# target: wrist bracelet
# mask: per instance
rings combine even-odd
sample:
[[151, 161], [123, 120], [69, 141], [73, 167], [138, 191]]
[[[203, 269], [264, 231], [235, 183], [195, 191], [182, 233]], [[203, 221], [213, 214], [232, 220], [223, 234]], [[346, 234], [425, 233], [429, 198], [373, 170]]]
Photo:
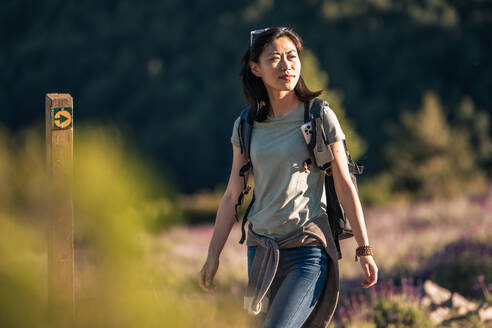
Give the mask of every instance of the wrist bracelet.
[[358, 261], [358, 257], [361, 256], [374, 255], [373, 252], [372, 247], [369, 245], [361, 245], [363, 246], [359, 246], [356, 250], [355, 260], [356, 262]]

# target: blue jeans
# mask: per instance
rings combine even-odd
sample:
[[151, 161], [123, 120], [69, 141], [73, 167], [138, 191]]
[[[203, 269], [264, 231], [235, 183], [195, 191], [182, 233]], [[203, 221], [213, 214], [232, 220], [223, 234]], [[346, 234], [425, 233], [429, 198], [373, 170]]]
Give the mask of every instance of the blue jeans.
[[[309, 316], [321, 295], [326, 280], [327, 270], [327, 255], [323, 247], [319, 246], [307, 247], [280, 249], [279, 263], [276, 275], [270, 287], [270, 304], [266, 314], [262, 313], [258, 316], [257, 323], [262, 323], [261, 328], [300, 328]], [[257, 246], [248, 246], [247, 252], [248, 258], [248, 276], [250, 275], [251, 267]]]

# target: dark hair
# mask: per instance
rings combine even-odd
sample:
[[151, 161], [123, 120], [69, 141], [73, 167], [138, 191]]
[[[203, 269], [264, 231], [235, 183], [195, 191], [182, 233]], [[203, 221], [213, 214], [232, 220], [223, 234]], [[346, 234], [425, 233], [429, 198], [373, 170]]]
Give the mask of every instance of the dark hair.
[[[240, 75], [242, 80], [243, 93], [247, 103], [251, 108], [249, 115], [250, 120], [264, 121], [266, 119], [270, 109], [270, 103], [267, 91], [261, 78], [254, 75], [251, 71], [249, 63], [251, 61], [258, 62], [259, 57], [266, 46], [273, 41], [281, 37], [286, 36], [290, 38], [296, 47], [299, 57], [301, 58], [304, 50], [302, 40], [299, 35], [290, 28], [282, 27], [272, 27], [254, 37], [253, 43], [247, 50], [242, 58]], [[306, 85], [301, 74], [294, 90], [299, 100], [303, 102], [307, 102], [320, 95], [324, 90], [312, 92]]]

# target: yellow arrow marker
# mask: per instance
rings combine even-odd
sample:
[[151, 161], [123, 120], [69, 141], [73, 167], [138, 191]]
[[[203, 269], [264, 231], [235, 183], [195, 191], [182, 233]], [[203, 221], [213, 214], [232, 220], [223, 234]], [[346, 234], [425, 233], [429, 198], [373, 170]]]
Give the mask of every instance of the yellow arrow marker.
[[71, 124], [72, 120], [72, 116], [70, 112], [66, 110], [60, 110], [56, 112], [56, 113], [53, 120], [56, 127], [58, 128], [62, 128], [62, 129], [67, 127]]

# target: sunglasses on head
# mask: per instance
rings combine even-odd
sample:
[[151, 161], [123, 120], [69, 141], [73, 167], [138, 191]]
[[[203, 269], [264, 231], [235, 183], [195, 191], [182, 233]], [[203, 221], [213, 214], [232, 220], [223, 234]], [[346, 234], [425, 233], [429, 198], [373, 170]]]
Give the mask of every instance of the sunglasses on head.
[[[266, 27], [268, 28], [258, 29], [250, 31], [250, 48], [251, 48], [258, 35], [272, 28], [270, 27]], [[287, 29], [287, 27], [280, 27], [281, 30]]]

